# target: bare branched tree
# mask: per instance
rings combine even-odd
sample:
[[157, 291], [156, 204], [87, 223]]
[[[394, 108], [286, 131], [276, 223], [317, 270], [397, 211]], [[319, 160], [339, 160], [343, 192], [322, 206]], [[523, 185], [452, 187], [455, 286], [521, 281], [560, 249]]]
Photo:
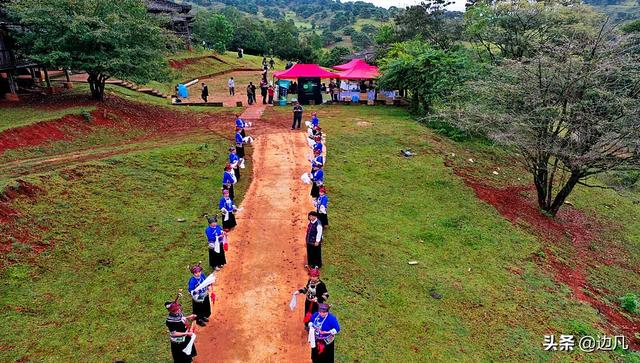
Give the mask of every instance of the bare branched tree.
[[587, 177], [606, 171], [639, 168], [640, 161], [640, 54], [638, 38], [620, 35], [604, 26], [592, 37], [568, 37], [565, 42], [558, 42], [547, 46], [531, 58], [508, 62], [496, 68], [493, 77], [471, 83], [464, 102], [457, 103], [455, 122], [459, 127], [481, 133], [517, 152], [520, 159], [533, 176], [540, 208], [554, 217], [576, 185], [585, 183]]

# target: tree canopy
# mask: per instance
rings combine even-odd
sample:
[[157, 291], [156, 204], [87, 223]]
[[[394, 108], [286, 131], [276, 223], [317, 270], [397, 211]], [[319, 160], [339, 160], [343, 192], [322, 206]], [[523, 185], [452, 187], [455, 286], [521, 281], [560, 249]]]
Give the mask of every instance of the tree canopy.
[[225, 52], [233, 39], [234, 33], [233, 27], [224, 15], [215, 12], [207, 11], [201, 11], [196, 14], [196, 19], [193, 26], [193, 35], [195, 40], [199, 42], [204, 42], [209, 46], [219, 52]]
[[26, 30], [15, 34], [26, 56], [48, 67], [81, 70], [88, 73], [93, 97], [97, 99], [103, 99], [105, 81], [111, 77], [115, 77], [141, 83], [161, 77], [166, 74], [166, 60], [163, 52], [166, 48], [169, 38], [154, 18], [148, 15], [144, 2], [140, 0], [15, 0], [8, 8], [12, 17], [16, 18]]

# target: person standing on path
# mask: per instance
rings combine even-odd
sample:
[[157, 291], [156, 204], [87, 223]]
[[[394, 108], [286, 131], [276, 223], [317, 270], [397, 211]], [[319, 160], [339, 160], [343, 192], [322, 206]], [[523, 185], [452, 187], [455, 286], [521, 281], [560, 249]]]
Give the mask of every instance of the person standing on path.
[[232, 229], [237, 225], [234, 213], [237, 211], [237, 207], [235, 205], [233, 201], [230, 197], [230, 194], [228, 190], [222, 190], [223, 197], [219, 200], [219, 207], [222, 213], [223, 217], [223, 221], [222, 223], [224, 232], [227, 232]]
[[273, 101], [275, 92], [274, 88], [272, 84], [270, 84], [267, 91], [268, 93], [268, 103], [269, 105], [273, 105]]
[[335, 346], [334, 344], [335, 336], [339, 333], [341, 329], [337, 319], [333, 314], [329, 313], [329, 305], [325, 304], [320, 304], [317, 312], [313, 314], [309, 323], [309, 327], [313, 332], [313, 337], [309, 337], [314, 340], [312, 344], [311, 359], [313, 363], [334, 363]]
[[303, 113], [303, 108], [298, 101], [296, 101], [293, 108], [293, 118], [292, 129], [293, 131], [296, 127], [296, 123], [299, 130], [301, 126], [302, 115]]
[[164, 305], [169, 312], [169, 313], [166, 319], [166, 325], [169, 331], [169, 335], [171, 343], [171, 350], [173, 361], [175, 363], [191, 363], [193, 359], [197, 354], [195, 344], [192, 348], [191, 354], [187, 354], [183, 351], [188, 345], [193, 337], [193, 329], [196, 328], [189, 323], [198, 317], [194, 314], [185, 317], [182, 312], [182, 308], [178, 301], [180, 294], [180, 292], [174, 301], [167, 301]]
[[262, 98], [262, 102], [263, 104], [267, 104], [268, 85], [266, 80], [264, 79], [262, 79], [260, 83], [261, 94]]
[[208, 87], [203, 81], [202, 85], [202, 89], [201, 96], [205, 103], [209, 102], [207, 101], [209, 93], [208, 91]]
[[275, 62], [273, 58], [274, 57], [270, 57], [269, 63], [270, 67], [270, 69], [272, 69], [273, 70], [275, 66]]
[[253, 103], [257, 103], [256, 96], [256, 86], [251, 82], [250, 81], [250, 85], [252, 97], [252, 101]]
[[315, 199], [319, 197], [319, 189], [323, 186], [324, 182], [324, 173], [322, 167], [315, 164], [312, 168], [311, 178], [312, 182], [312, 187], [310, 193], [311, 197]]
[[307, 264], [308, 268], [315, 268], [317, 269], [322, 267], [321, 244], [323, 240], [323, 228], [320, 222], [319, 223], [317, 212], [313, 211], [308, 213], [309, 224], [307, 228], [305, 240], [307, 252]]
[[234, 189], [234, 184], [236, 184], [237, 180], [230, 164], [227, 164], [224, 170], [223, 178], [222, 183], [222, 189], [224, 194], [224, 191], [228, 191], [229, 195], [233, 200], [235, 196]]
[[250, 81], [250, 83], [247, 87], [247, 101], [249, 105], [252, 105], [253, 103], [252, 83]]
[[314, 202], [314, 204], [316, 207], [316, 211], [318, 214], [318, 219], [325, 230], [328, 226], [328, 197], [326, 194], [326, 189], [324, 186], [319, 188], [319, 195]]
[[204, 230], [208, 241], [209, 255], [209, 264], [213, 270], [217, 271], [224, 267], [226, 263], [225, 251], [223, 245], [225, 241], [225, 233], [221, 227], [217, 223], [217, 216], [212, 217], [206, 216], [209, 226]]
[[233, 77], [230, 77], [230, 79], [228, 81], [229, 94], [230, 96], [234, 96], [235, 94], [235, 81]]
[[209, 320], [211, 313], [211, 306], [209, 296], [209, 286], [196, 291], [195, 288], [203, 282], [207, 277], [203, 272], [203, 270], [199, 262], [198, 264], [190, 267], [190, 270], [193, 275], [188, 282], [188, 290], [191, 295], [192, 299], [193, 313], [197, 316], [196, 320], [197, 324], [204, 327]]
[[240, 163], [240, 159], [237, 154], [236, 152], [236, 148], [237, 147], [233, 146], [229, 148], [230, 155], [229, 153], [229, 163], [232, 167], [236, 180], [239, 181], [240, 179], [240, 169], [239, 165]]
[[318, 305], [323, 303], [329, 298], [329, 294], [325, 284], [320, 279], [320, 271], [317, 269], [309, 269], [309, 277], [306, 286], [296, 291], [296, 294], [305, 294], [305, 313], [303, 321], [305, 329], [308, 329], [308, 324], [313, 314], [318, 311]]

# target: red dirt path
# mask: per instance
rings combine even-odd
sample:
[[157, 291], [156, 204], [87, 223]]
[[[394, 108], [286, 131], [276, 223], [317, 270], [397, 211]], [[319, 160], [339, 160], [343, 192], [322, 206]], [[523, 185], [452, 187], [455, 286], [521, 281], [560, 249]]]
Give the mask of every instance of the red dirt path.
[[497, 188], [478, 181], [456, 168], [455, 173], [463, 178], [466, 184], [471, 187], [479, 198], [495, 207], [500, 214], [514, 224], [523, 224], [544, 240], [566, 250], [569, 245], [572, 266], [558, 259], [548, 246], [544, 248], [548, 265], [551, 269], [557, 282], [567, 285], [571, 290], [575, 298], [592, 306], [603, 316], [607, 323], [606, 330], [616, 334], [621, 333], [625, 335], [631, 349], [640, 350], [640, 340], [634, 335], [640, 331], [640, 319], [623, 314], [618, 306], [613, 307], [604, 301], [605, 292], [588, 283], [589, 268], [602, 264], [610, 265], [615, 263], [627, 269], [620, 251], [613, 246], [605, 252], [595, 252], [590, 249], [591, 242], [606, 243], [599, 236], [603, 226], [580, 211], [565, 204], [555, 219], [543, 215], [531, 195], [535, 195], [535, 187], [515, 187]]
[[[214, 306], [212, 319], [208, 326], [199, 330], [196, 342], [198, 351], [196, 362], [303, 362], [309, 360], [310, 351], [305, 342], [306, 333], [302, 328], [303, 309], [299, 306], [293, 313], [288, 308], [291, 292], [303, 285], [306, 280], [304, 266], [304, 234], [306, 222], [306, 214], [312, 207], [308, 186], [299, 181], [299, 176], [309, 168], [304, 156], [308, 150], [304, 133], [290, 131], [271, 121], [254, 121], [254, 127], [247, 133], [257, 137], [253, 147], [253, 161], [254, 178], [241, 205], [242, 210], [238, 215], [238, 227], [230, 233], [230, 248], [227, 256], [228, 264], [218, 275], [218, 281], [214, 288], [217, 298]], [[252, 115], [245, 112], [244, 116], [255, 117], [262, 105], [250, 108]]]

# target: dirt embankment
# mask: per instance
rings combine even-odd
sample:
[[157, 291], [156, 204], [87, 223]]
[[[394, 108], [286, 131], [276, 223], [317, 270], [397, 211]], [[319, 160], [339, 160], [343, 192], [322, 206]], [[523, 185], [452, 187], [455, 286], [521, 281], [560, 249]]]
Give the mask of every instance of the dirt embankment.
[[[454, 166], [455, 173], [463, 179], [467, 185], [473, 189], [478, 198], [495, 207], [502, 216], [514, 224], [520, 225], [530, 230], [548, 245], [543, 248], [546, 258], [538, 260], [545, 270], [551, 271], [556, 281], [569, 287], [575, 298], [592, 306], [604, 317], [606, 324], [603, 328], [609, 333], [625, 335], [630, 347], [636, 350], [640, 349], [640, 340], [635, 334], [640, 331], [640, 319], [623, 313], [620, 307], [607, 302], [606, 295], [610, 295], [610, 291], [594, 286], [588, 282], [589, 270], [594, 267], [615, 264], [634, 273], [638, 273], [638, 268], [627, 264], [625, 256], [629, 253], [604, 237], [607, 228], [593, 218], [568, 205], [564, 206], [555, 218], [551, 218], [541, 213], [535, 198], [535, 188], [531, 186], [498, 187], [479, 181], [477, 177], [471, 176], [462, 169]], [[552, 251], [551, 245], [569, 256], [568, 261], [559, 259]], [[599, 252], [591, 248], [592, 242], [604, 247]]]

